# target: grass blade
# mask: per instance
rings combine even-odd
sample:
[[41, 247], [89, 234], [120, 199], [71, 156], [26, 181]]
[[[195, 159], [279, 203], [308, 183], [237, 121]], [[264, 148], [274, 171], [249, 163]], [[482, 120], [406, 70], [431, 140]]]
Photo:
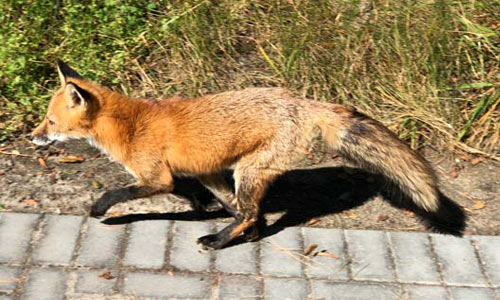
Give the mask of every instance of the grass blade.
[[453, 90], [462, 90], [480, 88], [492, 87], [495, 85], [491, 83], [482, 82], [480, 83], [475, 83], [465, 84], [455, 87], [448, 87], [444, 89], [448, 91]]
[[458, 136], [458, 141], [462, 141], [462, 140], [469, 131], [472, 126], [473, 123], [486, 112], [489, 107], [500, 97], [500, 89], [499, 89], [491, 96], [485, 95], [479, 102], [472, 115], [467, 122], [464, 127], [461, 131]]

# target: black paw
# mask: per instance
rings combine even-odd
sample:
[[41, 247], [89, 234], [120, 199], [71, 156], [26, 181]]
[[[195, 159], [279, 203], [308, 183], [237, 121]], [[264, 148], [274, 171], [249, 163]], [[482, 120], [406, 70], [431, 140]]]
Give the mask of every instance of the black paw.
[[254, 225], [248, 229], [244, 231], [244, 237], [246, 241], [251, 242], [257, 241], [259, 239], [260, 235], [259, 227], [256, 225]]
[[200, 237], [197, 241], [197, 243], [201, 245], [204, 250], [213, 249], [219, 249], [223, 247], [226, 243], [223, 238], [222, 240], [217, 234], [210, 234], [212, 235], [208, 235]]
[[96, 202], [91, 208], [90, 211], [90, 216], [96, 218], [100, 218], [104, 216], [108, 208], [97, 204]]

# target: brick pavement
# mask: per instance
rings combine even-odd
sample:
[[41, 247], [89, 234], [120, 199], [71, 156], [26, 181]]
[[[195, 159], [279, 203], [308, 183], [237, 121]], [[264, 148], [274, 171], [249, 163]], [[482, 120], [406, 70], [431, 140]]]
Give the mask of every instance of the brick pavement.
[[[201, 251], [195, 240], [202, 235], [214, 232], [224, 224], [213, 222], [175, 221], [156, 220], [136, 222], [124, 225], [105, 225], [94, 219], [80, 216], [62, 216], [16, 213], [0, 213], [0, 300], [34, 299], [38, 300], [165, 299], [340, 299], [344, 300], [427, 299], [477, 300], [484, 299], [500, 299], [500, 237], [486, 236], [471, 236], [459, 238], [437, 234], [291, 227], [258, 242], [242, 244], [218, 251]], [[315, 252], [326, 251], [316, 256], [303, 256], [304, 249], [314, 242], [319, 245]], [[107, 280], [101, 276], [104, 272], [110, 272]]]

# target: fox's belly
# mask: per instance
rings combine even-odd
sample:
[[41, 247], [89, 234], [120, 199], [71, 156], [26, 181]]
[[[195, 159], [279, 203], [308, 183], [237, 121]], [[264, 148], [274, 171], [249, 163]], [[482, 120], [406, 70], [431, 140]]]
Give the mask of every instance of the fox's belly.
[[218, 145], [209, 143], [205, 145], [196, 147], [191, 147], [180, 149], [173, 149], [169, 151], [168, 158], [169, 164], [173, 172], [194, 175], [216, 173], [229, 168], [235, 164], [242, 157], [254, 150], [254, 147], [241, 147], [241, 145], [233, 144]]

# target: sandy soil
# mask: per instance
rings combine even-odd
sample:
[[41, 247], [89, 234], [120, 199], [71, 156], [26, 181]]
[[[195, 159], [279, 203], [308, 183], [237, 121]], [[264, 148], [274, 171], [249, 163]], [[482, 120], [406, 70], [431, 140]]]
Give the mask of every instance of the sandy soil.
[[[408, 210], [397, 208], [399, 202], [386, 196], [386, 186], [377, 176], [349, 166], [339, 158], [334, 158], [328, 164], [314, 170], [296, 170], [281, 177], [270, 189], [263, 203], [263, 209], [269, 228], [303, 224], [310, 226], [355, 229], [371, 229], [417, 231], [429, 231], [425, 224], [421, 222], [416, 214]], [[126, 185], [133, 182], [133, 178], [121, 167], [82, 141], [73, 141], [46, 148], [37, 148], [25, 139], [0, 146], [0, 210], [7, 211], [40, 212], [83, 215], [88, 214], [90, 205], [106, 190]], [[500, 163], [470, 157], [439, 153], [428, 150], [424, 154], [435, 168], [440, 179], [442, 192], [465, 210], [468, 216], [465, 234], [500, 235]], [[213, 196], [194, 179], [184, 177], [176, 179], [175, 195], [160, 195], [116, 205], [107, 214], [107, 222], [123, 223], [135, 219], [172, 219], [193, 220], [214, 219], [229, 220], [222, 211], [193, 212], [191, 202], [195, 199], [207, 203], [213, 200]], [[69, 155], [81, 156], [86, 160], [82, 162], [66, 163], [60, 160]]]

